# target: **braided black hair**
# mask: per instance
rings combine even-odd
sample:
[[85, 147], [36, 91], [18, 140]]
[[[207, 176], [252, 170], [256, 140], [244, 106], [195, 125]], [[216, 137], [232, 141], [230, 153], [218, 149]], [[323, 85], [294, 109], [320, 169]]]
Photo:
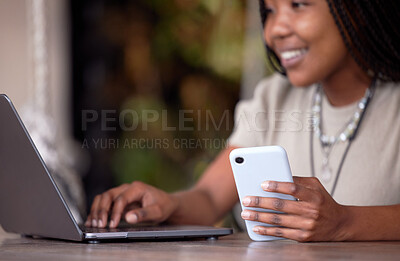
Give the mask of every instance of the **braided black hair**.
[[[326, 0], [331, 13], [340, 32], [344, 42], [347, 48], [358, 65], [371, 76], [386, 81], [400, 81], [400, 29], [399, 25], [400, 9], [400, 0]], [[268, 58], [271, 62], [272, 66], [280, 73], [285, 74], [285, 71], [275, 53], [266, 45]], [[264, 26], [269, 13], [267, 13], [264, 0], [259, 0], [261, 19]]]

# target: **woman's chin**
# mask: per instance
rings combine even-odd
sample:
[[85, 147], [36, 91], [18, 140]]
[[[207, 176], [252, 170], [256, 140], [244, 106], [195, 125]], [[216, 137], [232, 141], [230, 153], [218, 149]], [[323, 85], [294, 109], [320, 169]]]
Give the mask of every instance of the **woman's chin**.
[[287, 71], [287, 76], [292, 85], [296, 86], [297, 87], [306, 87], [311, 85], [315, 83], [316, 81], [307, 76], [306, 74], [298, 72], [293, 72]]

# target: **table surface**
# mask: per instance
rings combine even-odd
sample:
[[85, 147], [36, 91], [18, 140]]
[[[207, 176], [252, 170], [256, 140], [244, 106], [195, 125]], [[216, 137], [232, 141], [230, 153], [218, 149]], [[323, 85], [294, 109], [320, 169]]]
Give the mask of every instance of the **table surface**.
[[284, 240], [265, 242], [253, 242], [243, 233], [222, 237], [217, 240], [207, 240], [152, 242], [134, 242], [89, 244], [40, 239], [27, 238], [14, 234], [9, 234], [0, 231], [0, 260], [55, 260], [59, 261], [66, 260], [152, 260], [242, 260], [342, 260], [346, 259], [357, 260], [400, 260], [400, 241], [396, 242], [331, 242], [309, 243], [298, 243], [294, 241]]

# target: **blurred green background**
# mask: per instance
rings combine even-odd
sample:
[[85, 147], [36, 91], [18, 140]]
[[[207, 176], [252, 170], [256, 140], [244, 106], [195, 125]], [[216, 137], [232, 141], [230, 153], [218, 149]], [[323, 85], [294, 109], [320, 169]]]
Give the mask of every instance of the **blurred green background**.
[[[164, 131], [159, 121], [149, 126], [149, 131], [140, 131], [140, 124], [138, 131], [121, 133], [123, 137], [136, 139], [144, 138], [148, 141], [156, 139], [167, 139], [169, 146], [154, 149], [151, 141], [148, 148], [137, 148], [121, 149], [116, 152], [112, 164], [117, 183], [131, 182], [133, 180], [140, 180], [169, 191], [180, 189], [192, 185], [221, 147], [207, 146], [203, 141], [200, 146], [186, 148], [180, 145], [176, 149], [173, 143], [185, 139], [226, 139], [232, 126], [232, 114], [228, 115], [230, 122], [229, 128], [222, 128], [221, 132], [213, 128], [205, 129], [205, 116], [207, 111], [212, 114], [216, 122], [227, 121], [221, 117], [226, 109], [231, 111], [238, 97], [241, 76], [243, 40], [243, 15], [244, 5], [243, 1], [218, 1], [212, 0], [190, 1], [141, 1], [144, 8], [155, 12], [149, 16], [139, 8], [127, 7], [133, 9], [128, 15], [121, 15], [125, 10], [115, 7], [109, 9], [104, 27], [106, 35], [117, 42], [125, 50], [125, 70], [131, 85], [135, 87], [124, 102], [123, 108], [138, 111], [149, 109], [160, 111], [166, 108], [168, 112], [169, 126], [179, 126], [179, 117], [178, 110], [194, 110], [185, 116], [193, 119], [193, 131]], [[163, 88], [172, 88], [177, 97], [162, 97]], [[199, 126], [197, 117], [199, 112], [204, 119]], [[122, 32], [114, 31], [119, 27], [127, 27]]]

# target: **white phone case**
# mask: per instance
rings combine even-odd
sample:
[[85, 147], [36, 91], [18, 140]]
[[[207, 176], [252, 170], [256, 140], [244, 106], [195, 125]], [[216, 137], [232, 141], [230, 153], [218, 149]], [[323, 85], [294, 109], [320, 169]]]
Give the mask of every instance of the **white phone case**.
[[[292, 176], [286, 152], [281, 146], [265, 146], [263, 147], [255, 147], [234, 149], [229, 156], [242, 209], [256, 210], [262, 212], [277, 212], [275, 211], [257, 208], [246, 207], [242, 205], [242, 199], [248, 196], [272, 197], [291, 200], [295, 200], [293, 196], [277, 193], [267, 192], [261, 189], [261, 185], [263, 182], [269, 180], [285, 182], [293, 182]], [[257, 225], [264, 226], [270, 226], [269, 224], [253, 221], [245, 221], [249, 237], [255, 241], [265, 241], [281, 239], [284, 238], [270, 236], [260, 235], [253, 232], [253, 227]], [[242, 163], [237, 163], [242, 161]]]

